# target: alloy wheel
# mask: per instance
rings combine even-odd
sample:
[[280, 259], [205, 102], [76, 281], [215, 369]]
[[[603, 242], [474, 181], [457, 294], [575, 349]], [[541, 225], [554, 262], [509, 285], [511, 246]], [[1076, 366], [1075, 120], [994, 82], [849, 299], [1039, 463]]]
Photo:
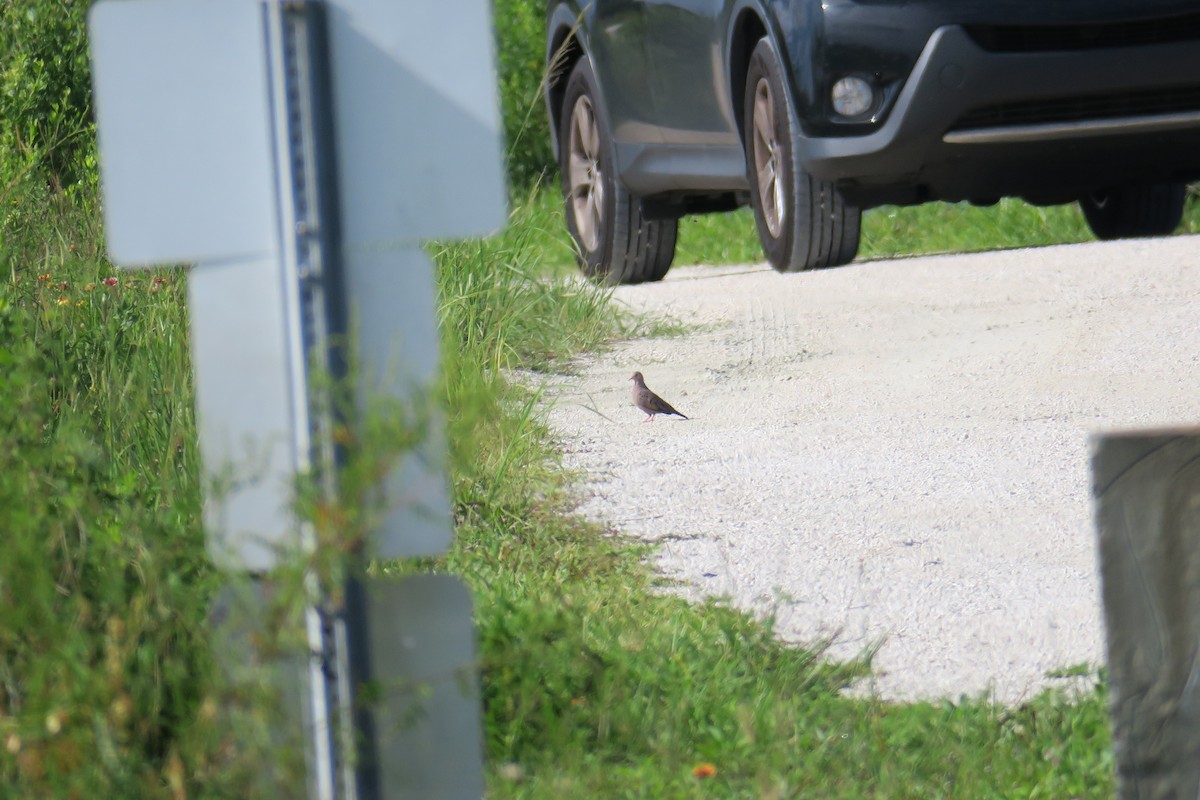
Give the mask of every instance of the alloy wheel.
[[773, 237], [780, 237], [787, 211], [785, 190], [781, 166], [781, 153], [775, 121], [775, 104], [769, 81], [764, 76], [756, 85], [753, 110], [753, 148], [755, 172], [764, 221]]
[[568, 178], [570, 194], [570, 205], [574, 218], [575, 228], [584, 247], [590, 252], [598, 249], [603, 222], [604, 196], [603, 175], [600, 160], [600, 135], [594, 107], [587, 95], [579, 97], [572, 110], [568, 138]]

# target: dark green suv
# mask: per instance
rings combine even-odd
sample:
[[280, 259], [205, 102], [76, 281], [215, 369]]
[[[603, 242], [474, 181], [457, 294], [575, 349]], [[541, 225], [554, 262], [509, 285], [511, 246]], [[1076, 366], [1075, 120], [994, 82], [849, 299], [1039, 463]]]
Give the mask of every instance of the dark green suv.
[[586, 273], [614, 283], [660, 280], [670, 268], [680, 216], [753, 205], [765, 256], [776, 269], [790, 271], [845, 264], [857, 253], [861, 210], [883, 204], [914, 204], [937, 200], [988, 203], [1013, 195], [1041, 205], [1079, 202], [1094, 233], [1101, 238], [1168, 234], [1180, 222], [1187, 183], [1200, 177], [1200, 8], [1189, 0], [549, 0], [547, 44], [551, 73], [546, 95], [561, 171], [568, 223]]

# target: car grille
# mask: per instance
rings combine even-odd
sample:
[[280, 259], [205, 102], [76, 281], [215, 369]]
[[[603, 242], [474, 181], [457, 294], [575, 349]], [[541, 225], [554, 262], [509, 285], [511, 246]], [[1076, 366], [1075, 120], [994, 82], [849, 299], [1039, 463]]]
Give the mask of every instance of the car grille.
[[967, 32], [978, 45], [987, 51], [1009, 53], [1083, 50], [1176, 42], [1200, 39], [1200, 13], [1171, 18], [1082, 25], [1057, 25], [1035, 26], [1007, 25], [978, 25], [966, 27]]
[[971, 111], [959, 119], [952, 130], [962, 130], [1045, 123], [1056, 123], [1200, 111], [1200, 85], [1157, 90], [1147, 90], [1090, 96], [1023, 101], [982, 107]]

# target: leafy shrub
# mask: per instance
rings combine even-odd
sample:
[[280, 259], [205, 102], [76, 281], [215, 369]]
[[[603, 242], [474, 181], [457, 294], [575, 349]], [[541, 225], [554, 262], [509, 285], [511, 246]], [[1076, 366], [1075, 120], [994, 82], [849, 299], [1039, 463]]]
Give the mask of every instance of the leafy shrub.
[[95, 183], [94, 126], [92, 121], [90, 70], [85, 20], [88, 4], [79, 0], [8, 0], [0, 5], [0, 192], [16, 178], [27, 176], [58, 191], [83, 182]]
[[52, 272], [37, 272], [0, 258], [5, 281], [0, 284], [0, 454], [0, 530], [4, 530], [4, 556], [0, 561], [0, 743], [8, 757], [0, 758], [0, 795], [16, 797], [144, 797], [171, 783], [182, 769], [179, 736], [200, 703], [208, 651], [205, 618], [208, 570], [199, 525], [199, 499], [181, 276], [168, 273], [114, 277], [63, 229], [65, 240]]
[[[85, 19], [88, 4], [79, 0], [6, 0], [0, 4], [0, 192], [17, 175], [30, 174], [56, 192], [83, 181], [94, 183], [97, 175], [89, 61]], [[545, 171], [554, 169], [548, 125], [540, 88], [544, 70], [544, 4], [537, 0], [495, 0], [494, 23], [496, 32], [499, 87], [510, 183], [519, 187], [530, 187]]]
[[556, 170], [550, 142], [549, 126], [541, 89], [545, 68], [545, 4], [540, 0], [495, 0], [494, 10], [500, 95], [510, 184], [517, 188], [529, 188], [542, 174]]

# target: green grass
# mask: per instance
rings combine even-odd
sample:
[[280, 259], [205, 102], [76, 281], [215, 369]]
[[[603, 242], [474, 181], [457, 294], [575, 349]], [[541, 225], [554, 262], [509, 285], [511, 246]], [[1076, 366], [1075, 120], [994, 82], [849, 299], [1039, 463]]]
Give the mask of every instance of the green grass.
[[[1092, 238], [1076, 206], [1036, 207], [1015, 199], [1004, 199], [996, 206], [983, 208], [962, 204], [933, 203], [912, 207], [882, 207], [864, 212], [858, 260], [865, 260], [927, 253], [964, 252], [1088, 241]], [[733, 213], [686, 218], [681, 225], [676, 264], [727, 263], [759, 263], [763, 261], [752, 214], [748, 208]]]
[[[678, 329], [624, 315], [605, 291], [577, 280], [555, 191], [519, 197], [510, 226], [492, 241], [436, 246], [445, 373], [440, 395], [450, 435], [456, 542], [439, 561], [381, 565], [389, 571], [436, 570], [461, 575], [473, 588], [477, 610], [489, 798], [886, 798], [1105, 797], [1113, 794], [1112, 759], [1103, 683], [1074, 699], [1049, 691], [1014, 709], [997, 708], [981, 697], [941, 703], [895, 704], [845, 697], [842, 689], [868, 665], [825, 663], [811, 650], [781, 646], [766, 623], [718, 604], [692, 605], [666, 595], [642, 561], [649, 552], [571, 516], [574, 488], [542, 419], [538, 394], [509, 380], [510, 369], [564, 370], [564, 360], [624, 337]], [[213, 650], [209, 614], [223, 577], [205, 557], [183, 270], [117, 273], [105, 258], [96, 197], [95, 153], [81, 3], [64, 10], [47, 0], [21, 0], [4, 11], [13, 57], [4, 63], [0, 140], [0, 698], [0, 798], [242, 798], [294, 796], [299, 756], [277, 694], [260, 681], [296, 624], [300, 562], [280, 571], [265, 621], [234, 653]], [[863, 257], [1086, 239], [1076, 215], [1006, 203], [992, 211], [940, 206], [871, 212], [866, 221]], [[536, 90], [542, 13], [534, 0], [512, 0], [496, 7], [505, 43], [499, 53], [511, 173], [526, 180], [540, 173], [548, 149]], [[751, 219], [745, 212], [684, 220], [677, 264], [762, 262]], [[314, 568], [334, 563], [364, 517], [350, 490], [337, 506], [304, 505], [323, 535]], [[407, 442], [406, 420], [372, 420], [364, 433]], [[366, 446], [348, 462], [352, 470], [371, 472], [375, 452]], [[1061, 673], [1076, 681], [1087, 665], [1065, 665]]]
[[[500, 406], [479, 404], [483, 417], [456, 416], [451, 439], [471, 442], [477, 466], [456, 472], [460, 524], [455, 549], [439, 568], [465, 576], [477, 599], [485, 681], [489, 798], [896, 797], [1103, 797], [1112, 793], [1112, 761], [1103, 685], [1070, 701], [1060, 692], [1047, 692], [1014, 711], [995, 708], [983, 697], [952, 703], [894, 704], [844, 697], [842, 689], [867, 668], [865, 664], [829, 665], [809, 649], [781, 647], [766, 624], [716, 603], [694, 606], [656, 592], [656, 580], [640, 563], [647, 549], [608, 537], [570, 515], [572, 489], [538, 415], [536, 397], [503, 381], [485, 393], [472, 380], [455, 391], [461, 397], [501, 397]], [[555, 201], [542, 193], [523, 206], [510, 230], [497, 241], [456, 246], [440, 252], [444, 298], [475, 296], [478, 302], [458, 302], [444, 320], [450, 353], [482, 353], [482, 375], [504, 366], [554, 366], [549, 351], [565, 356], [575, 344], [592, 346], [622, 332], [611, 309], [569, 276], [570, 257]], [[536, 307], [543, 298], [554, 310], [548, 327], [577, 332], [547, 348], [543, 330], [523, 350], [512, 346], [530, 316], [496, 309]], [[467, 275], [484, 275], [487, 288], [451, 289]], [[555, 261], [566, 282], [542, 278], [545, 261]], [[482, 350], [469, 343], [492, 342]]]
[[[609, 292], [575, 279], [554, 201], [539, 195], [519, 199], [510, 226], [494, 240], [435, 246], [446, 371], [443, 397], [450, 434], [457, 541], [444, 559], [389, 568], [446, 571], [463, 576], [475, 592], [486, 727], [487, 776], [490, 798], [1103, 797], [1112, 793], [1112, 759], [1103, 685], [1073, 700], [1052, 691], [1008, 711], [975, 697], [952, 703], [891, 704], [842, 696], [866, 664], [827, 664], [810, 650], [782, 646], [766, 624], [719, 604], [693, 605], [663, 594], [643, 562], [647, 549], [609, 536], [570, 514], [573, 487], [542, 419], [538, 395], [506, 378], [508, 369], [560, 370], [565, 358], [650, 329], [609, 304]], [[0, 248], [0, 527], [6, 539], [0, 566], [0, 797], [272, 797], [296, 767], [270, 739], [279, 699], [223, 677], [209, 643], [208, 610], [220, 579], [204, 555], [183, 271], [116, 274], [104, 259], [94, 203], [33, 194], [11, 207]], [[249, 652], [270, 655], [260, 640]]]
[[51, 197], [25, 197], [21, 220], [9, 217], [0, 251], [0, 480], [0, 525], [4, 541], [0, 569], [0, 797], [150, 796], [181, 768], [179, 742], [200, 704], [208, 655], [204, 618], [211, 573], [202, 556], [194, 422], [182, 274], [170, 271], [116, 275], [101, 253], [93, 208], [74, 209]]

